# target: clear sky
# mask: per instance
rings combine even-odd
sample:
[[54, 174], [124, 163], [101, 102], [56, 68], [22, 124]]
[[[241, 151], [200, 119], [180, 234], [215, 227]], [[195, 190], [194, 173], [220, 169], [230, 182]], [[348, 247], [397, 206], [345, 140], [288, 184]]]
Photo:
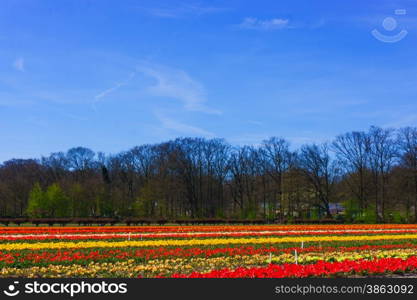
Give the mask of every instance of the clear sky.
[[45, 0], [0, 0], [0, 162], [13, 158], [37, 157], [76, 146], [85, 146], [97, 151], [113, 153], [141, 144], [158, 142], [181, 136], [221, 137], [233, 144], [257, 144], [269, 136], [287, 137], [294, 147], [313, 141], [321, 142], [349, 130], [365, 130], [371, 125], [396, 127], [417, 126], [417, 3], [413, 1], [353, 1], [295, 0], [221, 1]]

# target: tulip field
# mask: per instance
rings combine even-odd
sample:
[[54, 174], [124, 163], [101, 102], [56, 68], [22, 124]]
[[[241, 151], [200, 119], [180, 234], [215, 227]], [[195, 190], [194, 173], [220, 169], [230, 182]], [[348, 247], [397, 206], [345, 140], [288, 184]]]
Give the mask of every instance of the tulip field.
[[170, 226], [109, 226], [85, 227], [0, 227], [0, 277], [83, 277], [102, 278], [106, 277], [159, 278], [219, 278], [338, 277], [389, 276], [412, 276], [417, 273], [417, 224], [390, 224], [374, 225], [278, 225]]

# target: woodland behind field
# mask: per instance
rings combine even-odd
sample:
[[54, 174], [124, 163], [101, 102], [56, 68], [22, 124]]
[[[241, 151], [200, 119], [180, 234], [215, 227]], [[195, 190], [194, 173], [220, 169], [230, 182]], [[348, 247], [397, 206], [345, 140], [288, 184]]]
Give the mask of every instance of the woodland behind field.
[[[108, 155], [82, 147], [73, 148], [65, 152], [58, 152], [39, 159], [13, 159], [0, 164], [0, 217], [18, 217], [25, 216], [41, 218], [64, 217], [118, 217], [179, 218], [236, 218], [290, 221], [297, 218], [309, 219], [336, 218], [348, 222], [417, 222], [417, 128], [387, 129], [373, 126], [366, 132], [349, 132], [340, 135], [328, 143], [304, 145], [294, 150], [285, 138], [272, 137], [258, 146], [232, 146], [223, 139], [181, 138], [157, 144], [139, 146], [114, 155]], [[337, 202], [345, 208], [343, 214], [336, 213], [332, 207]]]

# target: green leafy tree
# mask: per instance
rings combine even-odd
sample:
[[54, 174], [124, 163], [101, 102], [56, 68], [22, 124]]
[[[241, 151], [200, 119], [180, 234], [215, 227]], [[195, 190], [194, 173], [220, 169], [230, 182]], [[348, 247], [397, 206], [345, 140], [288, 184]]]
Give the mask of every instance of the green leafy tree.
[[48, 213], [50, 217], [65, 217], [70, 216], [71, 212], [71, 203], [69, 197], [67, 197], [58, 184], [55, 183], [49, 186], [46, 192], [46, 196], [47, 202]]
[[364, 209], [363, 213], [362, 214], [359, 218], [355, 218], [359, 221], [366, 223], [375, 223], [378, 221], [378, 217], [376, 213], [376, 210], [374, 205], [369, 205], [367, 209]]
[[36, 183], [31, 190], [29, 195], [28, 206], [26, 212], [30, 217], [44, 217], [46, 213], [47, 208], [46, 207], [46, 196], [39, 183]]
[[133, 211], [136, 216], [147, 216], [154, 217], [158, 215], [162, 216], [165, 207], [164, 203], [163, 198], [156, 184], [148, 181], [140, 191], [138, 196], [136, 200], [133, 204]]
[[363, 213], [360, 207], [360, 202], [356, 199], [349, 199], [349, 200], [343, 203], [343, 205], [345, 208], [345, 218], [348, 222], [352, 222], [360, 220], [363, 218]]
[[28, 207], [26, 211], [29, 216], [37, 218], [54, 217], [66, 217], [71, 215], [71, 202], [69, 197], [67, 197], [58, 184], [53, 184], [48, 187], [46, 191], [43, 191], [39, 183], [36, 183], [32, 189], [29, 196]]

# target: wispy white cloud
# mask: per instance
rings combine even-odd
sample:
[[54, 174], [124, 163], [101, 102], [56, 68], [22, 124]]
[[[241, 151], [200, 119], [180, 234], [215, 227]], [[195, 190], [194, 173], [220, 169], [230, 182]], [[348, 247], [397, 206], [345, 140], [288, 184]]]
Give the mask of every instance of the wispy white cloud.
[[13, 67], [18, 71], [23, 72], [25, 71], [24, 58], [20, 57], [16, 59], [13, 63]]
[[198, 16], [202, 15], [207, 14], [222, 12], [227, 10], [227, 8], [216, 7], [212, 6], [205, 6], [198, 4], [183, 4], [185, 3], [179, 5], [167, 7], [141, 8], [149, 14], [156, 17], [165, 18], [178, 18], [188, 16]]
[[111, 93], [114, 91], [115, 91], [120, 88], [120, 87], [124, 85], [124, 83], [117, 83], [116, 85], [112, 87], [101, 92], [94, 97], [97, 101], [102, 98]]
[[[152, 79], [153, 82], [147, 85], [143, 91], [150, 96], [155, 97], [161, 97], [171, 101], [176, 100], [180, 102], [185, 110], [190, 111], [196, 111], [211, 114], [221, 115], [221, 111], [207, 106], [206, 90], [202, 84], [193, 78], [186, 72], [184, 70], [173, 68], [158, 64], [146, 62], [139, 62], [132, 73], [127, 78], [122, 81], [117, 82], [114, 86], [99, 92], [95, 95], [92, 105], [95, 110], [95, 105], [104, 98], [115, 92], [124, 86], [128, 85], [134, 77], [141, 74], [148, 78]], [[144, 80], [141, 84], [145, 83], [148, 81]]]
[[154, 79], [156, 83], [148, 88], [149, 93], [154, 96], [176, 99], [182, 102], [186, 110], [193, 111], [198, 111], [210, 114], [221, 114], [221, 111], [206, 106], [205, 102], [207, 102], [205, 89], [202, 84], [192, 78], [183, 70], [170, 68], [164, 66], [145, 64], [138, 67], [137, 70], [145, 75]]
[[127, 79], [123, 81], [118, 83], [114, 86], [101, 92], [93, 97], [95, 98], [95, 102], [97, 102], [102, 98], [115, 91], [121, 87], [122, 86], [127, 85], [130, 80], [135, 76], [135, 72], [132, 72]]
[[262, 20], [257, 18], [251, 17], [246, 17], [238, 26], [238, 27], [243, 29], [260, 30], [275, 30], [289, 28], [289, 20], [287, 19], [277, 18]]
[[211, 138], [215, 136], [215, 134], [204, 129], [194, 126], [183, 123], [165, 116], [159, 113], [156, 113], [155, 115], [161, 123], [163, 128], [174, 131], [181, 134], [188, 135], [194, 135], [201, 136], [209, 138]]

